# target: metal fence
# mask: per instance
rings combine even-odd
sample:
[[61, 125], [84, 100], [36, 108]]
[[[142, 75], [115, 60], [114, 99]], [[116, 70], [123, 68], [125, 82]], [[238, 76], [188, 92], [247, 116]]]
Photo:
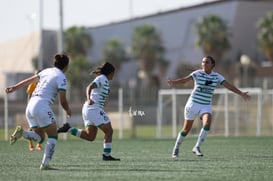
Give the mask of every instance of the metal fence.
[[[242, 88], [241, 91], [248, 91], [251, 96], [251, 100], [246, 102], [239, 96], [226, 89], [216, 89], [213, 101], [213, 120], [211, 130], [211, 134], [229, 136], [243, 136], [254, 135], [258, 136], [265, 135], [273, 135], [273, 90], [264, 90], [260, 88]], [[158, 97], [157, 120], [157, 138], [166, 137], [176, 137], [178, 129], [177, 126], [181, 129], [182, 124], [179, 120], [183, 121], [184, 106], [192, 89], [163, 89], [159, 91]], [[162, 132], [162, 125], [172, 125], [172, 135], [164, 135]], [[201, 126], [200, 120], [195, 122], [193, 129], [198, 133]]]
[[[171, 138], [176, 137], [178, 131], [182, 126], [184, 118], [184, 107], [192, 89], [162, 89], [158, 91], [158, 99], [153, 102], [135, 102], [130, 99], [134, 98], [127, 89], [118, 88], [116, 100], [110, 102], [110, 109], [107, 110], [109, 116], [112, 122], [113, 127], [118, 130], [118, 136], [121, 140], [124, 136], [124, 131], [127, 130], [134, 132], [135, 128], [140, 125], [151, 125], [157, 127], [154, 136], [158, 138]], [[225, 136], [254, 136], [273, 135], [273, 90], [269, 90], [258, 88], [243, 88], [242, 91], [248, 91], [251, 96], [251, 100], [246, 102], [239, 96], [226, 89], [216, 89], [213, 99], [213, 119], [210, 134]], [[21, 104], [15, 103], [16, 107], [10, 105], [6, 95], [4, 103], [3, 115], [1, 119], [2, 126], [5, 130], [4, 139], [8, 140], [8, 129], [13, 128], [17, 124], [16, 120], [19, 120], [21, 124], [23, 119], [26, 124], [24, 112], [26, 101]], [[76, 107], [78, 108], [72, 107], [75, 116], [72, 116], [71, 124], [79, 124], [76, 126], [82, 126], [81, 115], [81, 104]], [[196, 120], [190, 134], [198, 134], [201, 127], [201, 120]], [[62, 109], [58, 109], [58, 104], [56, 104], [54, 108], [57, 117], [58, 115], [61, 124], [65, 119], [62, 113]]]

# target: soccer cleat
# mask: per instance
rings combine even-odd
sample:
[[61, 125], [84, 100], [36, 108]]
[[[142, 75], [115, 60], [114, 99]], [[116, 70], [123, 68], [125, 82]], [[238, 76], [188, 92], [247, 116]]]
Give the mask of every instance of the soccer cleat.
[[41, 172], [43, 170], [57, 170], [59, 169], [53, 168], [48, 165], [41, 164], [40, 167]]
[[41, 151], [42, 149], [41, 143], [40, 145], [39, 143], [37, 144], [35, 149], [38, 151]]
[[175, 158], [173, 159], [178, 158], [179, 154], [179, 149], [178, 148], [174, 149], [174, 150], [172, 154], [172, 158]]
[[200, 149], [200, 147], [194, 147], [192, 150], [193, 153], [198, 156], [202, 157], [203, 155], [203, 154]]
[[41, 164], [40, 166], [40, 170], [49, 170], [50, 166], [49, 168], [49, 165], [45, 165]]
[[11, 145], [15, 143], [18, 139], [22, 137], [23, 131], [22, 127], [21, 126], [17, 126], [15, 130], [11, 136], [10, 137], [10, 143]]
[[69, 123], [65, 123], [62, 127], [58, 128], [57, 133], [64, 133], [68, 132], [68, 131], [71, 127]]
[[108, 156], [104, 154], [102, 156], [104, 157], [102, 158], [104, 162], [105, 161], [120, 161], [120, 159], [119, 158], [115, 158], [110, 155]]

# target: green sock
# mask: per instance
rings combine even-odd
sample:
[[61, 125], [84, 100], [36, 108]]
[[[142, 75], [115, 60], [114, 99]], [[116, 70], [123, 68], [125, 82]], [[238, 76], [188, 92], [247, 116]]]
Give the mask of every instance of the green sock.
[[72, 128], [68, 131], [73, 135], [79, 137], [80, 137], [82, 130], [81, 129], [73, 128]]
[[104, 146], [103, 154], [107, 155], [108, 157], [111, 153], [112, 143], [104, 143], [103, 147]]

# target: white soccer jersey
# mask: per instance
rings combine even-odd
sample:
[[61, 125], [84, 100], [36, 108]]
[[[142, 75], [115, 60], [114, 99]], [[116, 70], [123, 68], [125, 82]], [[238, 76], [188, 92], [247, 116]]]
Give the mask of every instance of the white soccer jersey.
[[203, 70], [196, 70], [190, 74], [191, 77], [194, 81], [194, 88], [189, 99], [189, 101], [192, 101], [199, 104], [206, 105], [211, 105], [213, 94], [216, 87], [218, 83], [222, 84], [225, 80], [225, 78], [220, 74], [215, 72], [211, 72], [210, 74], [205, 73]]
[[93, 80], [92, 84], [96, 84], [96, 88], [92, 89], [90, 97], [90, 99], [94, 101], [94, 104], [90, 106], [98, 107], [103, 109], [104, 107], [104, 105], [109, 95], [110, 91], [109, 82], [106, 76], [104, 75], [99, 75]]
[[53, 104], [58, 94], [58, 91], [61, 90], [66, 91], [67, 81], [65, 76], [63, 72], [59, 69], [55, 67], [53, 68], [48, 68], [42, 71], [38, 74], [39, 81], [36, 88], [32, 95], [33, 96], [39, 96], [40, 98], [48, 100], [50, 104]]

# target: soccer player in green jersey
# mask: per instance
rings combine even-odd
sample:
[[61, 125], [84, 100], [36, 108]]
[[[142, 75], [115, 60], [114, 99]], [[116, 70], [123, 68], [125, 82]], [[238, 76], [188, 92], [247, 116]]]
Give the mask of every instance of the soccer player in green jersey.
[[68, 69], [69, 65], [69, 56], [62, 54], [56, 54], [54, 57], [54, 67], [45, 69], [38, 73], [14, 85], [10, 86], [6, 88], [6, 93], [11, 93], [19, 89], [32, 83], [38, 83], [28, 102], [26, 109], [26, 115], [29, 126], [32, 131], [23, 130], [22, 126], [17, 126], [16, 129], [10, 137], [10, 144], [14, 144], [19, 138], [23, 137], [28, 140], [39, 142], [45, 137], [44, 132], [47, 134], [47, 140], [46, 145], [44, 150], [44, 154], [40, 168], [42, 170], [48, 170], [53, 169], [48, 165], [54, 154], [58, 138], [56, 120], [55, 115], [51, 108], [57, 96], [58, 96], [63, 109], [66, 111], [67, 116], [71, 117], [71, 111], [68, 103], [66, 97], [67, 80], [65, 74]]
[[119, 161], [120, 159], [111, 156], [112, 145], [112, 141], [113, 129], [109, 118], [104, 110], [104, 108], [110, 93], [109, 80], [112, 80], [115, 72], [115, 69], [113, 65], [107, 62], [102, 65], [102, 66], [97, 68], [93, 73], [97, 75], [95, 79], [87, 86], [86, 91], [86, 100], [82, 108], [82, 115], [84, 122], [85, 128], [84, 130], [76, 128], [72, 128], [69, 123], [66, 123], [61, 127], [58, 130], [59, 133], [69, 132], [73, 135], [89, 141], [94, 141], [97, 134], [98, 128], [104, 132], [104, 138], [103, 149], [102, 160], [107, 161]]
[[169, 79], [167, 81], [170, 86], [173, 86], [179, 84], [183, 84], [189, 81], [194, 81], [194, 87], [184, 109], [184, 124], [182, 129], [178, 134], [172, 154], [172, 158], [177, 158], [179, 154], [179, 147], [191, 129], [195, 118], [198, 116], [202, 119], [203, 126], [200, 132], [196, 143], [192, 150], [192, 152], [198, 156], [204, 156], [200, 149], [201, 145], [204, 141], [209, 131], [211, 126], [212, 116], [212, 106], [211, 104], [214, 91], [218, 83], [222, 85], [233, 92], [239, 95], [245, 100], [251, 99], [247, 92], [243, 92], [227, 81], [225, 79], [222, 75], [218, 73], [213, 71], [213, 69], [215, 66], [215, 61], [212, 56], [207, 56], [202, 59], [201, 69], [194, 71], [187, 76], [173, 80]]

